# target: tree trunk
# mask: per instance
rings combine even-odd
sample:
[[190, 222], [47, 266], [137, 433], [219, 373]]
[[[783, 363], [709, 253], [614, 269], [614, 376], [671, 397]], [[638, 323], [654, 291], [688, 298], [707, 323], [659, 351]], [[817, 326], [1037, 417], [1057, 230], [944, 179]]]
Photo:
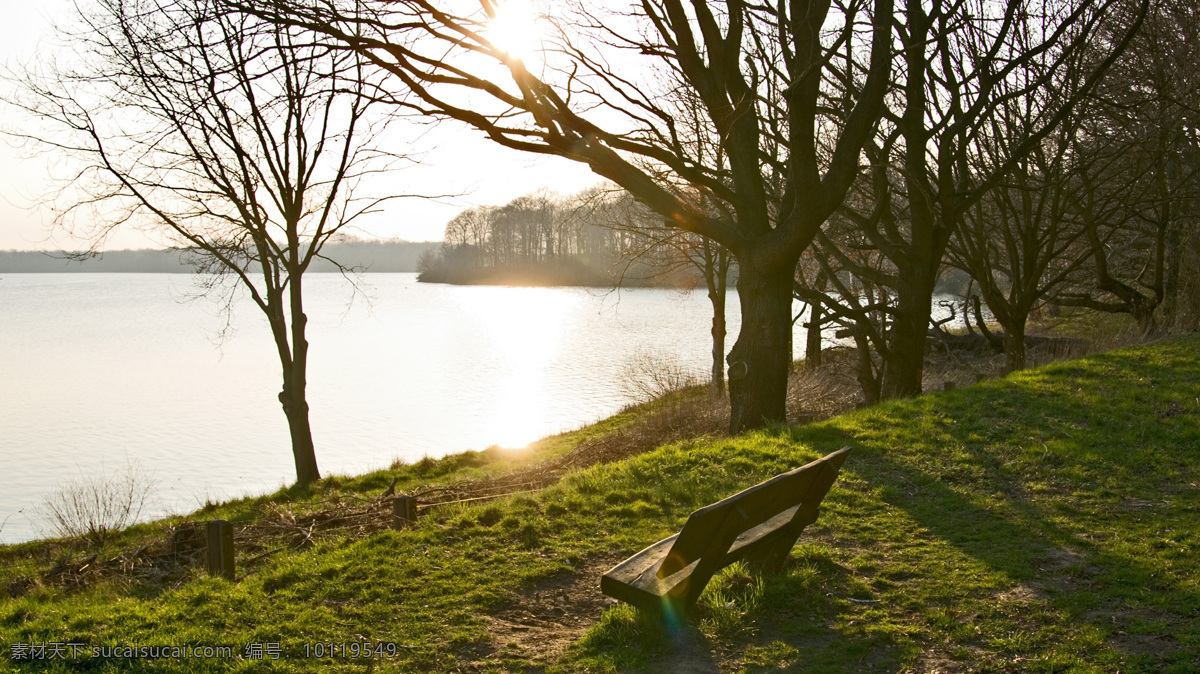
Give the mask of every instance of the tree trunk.
[[740, 276], [737, 284], [742, 316], [739, 336], [729, 355], [730, 433], [734, 434], [773, 423], [785, 421], [787, 382], [792, 357], [791, 344], [792, 317], [791, 312], [794, 261], [767, 272], [739, 259]]
[[1183, 301], [1179, 293], [1181, 270], [1183, 262], [1180, 225], [1177, 221], [1167, 222], [1167, 231], [1165, 235], [1165, 261], [1166, 267], [1163, 288], [1163, 303], [1167, 310], [1167, 322], [1170, 327], [1175, 327], [1179, 322], [1178, 317], [1182, 313], [1181, 309]]
[[712, 391], [715, 396], [723, 396], [725, 392], [724, 363], [725, 340], [727, 332], [725, 310], [726, 298], [724, 285], [722, 283], [719, 292], [710, 292], [709, 296], [713, 309], [712, 330]]
[[880, 383], [876, 375], [872, 361], [870, 344], [862, 329], [857, 329], [852, 332], [856, 343], [857, 363], [857, 378], [864, 395], [864, 403], [871, 406], [880, 400]]
[[925, 348], [928, 331], [933, 283], [932, 279], [912, 278], [912, 287], [900, 289], [898, 301], [897, 314], [885, 362], [881, 395], [885, 398], [900, 398], [921, 395]]
[[302, 382], [298, 382], [295, 373], [285, 370], [283, 389], [278, 396], [288, 421], [298, 484], [305, 485], [320, 479], [309, 419], [309, 407], [306, 401], [305, 387]]
[[306, 328], [307, 318], [303, 310], [301, 275], [298, 270], [290, 270], [289, 299], [291, 318], [290, 325], [282, 308], [283, 303], [282, 292], [277, 290], [271, 293], [267, 312], [282, 368], [283, 387], [278, 397], [288, 422], [298, 484], [305, 485], [320, 479], [309, 418], [309, 407], [306, 400], [306, 376], [308, 343], [306, 339]]
[[1003, 340], [1006, 357], [1006, 367], [1008, 372], [1013, 372], [1026, 368], [1025, 331], [1025, 320], [1015, 320], [1004, 326], [1005, 332]]
[[807, 325], [806, 342], [805, 363], [806, 369], [813, 369], [821, 365], [822, 338], [821, 334], [822, 324], [822, 304], [815, 299], [811, 305], [810, 319]]
[[724, 249], [711, 244], [706, 240], [704, 246], [705, 265], [704, 272], [708, 293], [713, 312], [711, 333], [712, 343], [711, 389], [714, 397], [722, 397], [725, 392], [724, 361], [725, 355], [725, 342], [727, 333], [726, 308], [729, 261], [729, 253]]
[[293, 452], [297, 470], [298, 484], [308, 484], [321, 478], [317, 465], [309, 418], [309, 407], [306, 399], [307, 377], [307, 356], [309, 345], [306, 337], [307, 319], [303, 305], [301, 269], [289, 269], [289, 277], [291, 282], [289, 286], [291, 312], [292, 348], [293, 356], [290, 376], [285, 374], [283, 394], [288, 401], [284, 405], [289, 421], [292, 438]]
[[974, 295], [971, 299], [976, 324], [981, 333], [992, 347], [994, 349], [1001, 352], [1004, 348], [1002, 339], [996, 336], [987, 326], [982, 314], [980, 298]]

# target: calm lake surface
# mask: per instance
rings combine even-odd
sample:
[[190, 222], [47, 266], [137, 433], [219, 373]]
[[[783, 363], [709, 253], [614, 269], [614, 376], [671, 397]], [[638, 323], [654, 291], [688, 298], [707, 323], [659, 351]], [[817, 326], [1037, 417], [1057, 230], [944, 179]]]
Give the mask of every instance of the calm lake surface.
[[[187, 300], [197, 289], [189, 274], [7, 274], [0, 279], [0, 491], [0, 543], [27, 540], [41, 535], [37, 513], [46, 495], [84, 475], [112, 475], [132, 463], [156, 483], [145, 517], [194, 510], [206, 501], [271, 491], [295, 479], [286, 422], [276, 398], [281, 378], [265, 319], [247, 299], [235, 302], [228, 336], [218, 337], [226, 323], [218, 305], [206, 299]], [[640, 352], [672, 357], [704, 378], [709, 370], [711, 310], [705, 294], [660, 289], [604, 290], [575, 288], [523, 288], [418, 284], [414, 274], [369, 274], [363, 277], [366, 300], [336, 273], [306, 276], [311, 351], [309, 398], [318, 462], [324, 475], [355, 474], [405, 461], [494, 445], [514, 447], [603, 418], [634, 401], [624, 383], [626, 364]], [[736, 297], [729, 298], [730, 347], [739, 325]], [[802, 353], [804, 329], [796, 327], [795, 345]]]

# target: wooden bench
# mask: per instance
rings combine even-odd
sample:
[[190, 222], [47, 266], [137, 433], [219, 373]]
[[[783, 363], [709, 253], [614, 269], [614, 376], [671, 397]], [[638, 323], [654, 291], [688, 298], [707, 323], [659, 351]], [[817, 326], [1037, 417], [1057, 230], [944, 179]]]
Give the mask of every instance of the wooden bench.
[[602, 577], [601, 587], [603, 594], [652, 612], [682, 612], [692, 607], [715, 572], [736, 561], [746, 560], [765, 570], [779, 569], [804, 528], [816, 520], [819, 506], [834, 481], [850, 450], [845, 447], [811, 463], [780, 475], [692, 513], [680, 533], [653, 544], [611, 569]]

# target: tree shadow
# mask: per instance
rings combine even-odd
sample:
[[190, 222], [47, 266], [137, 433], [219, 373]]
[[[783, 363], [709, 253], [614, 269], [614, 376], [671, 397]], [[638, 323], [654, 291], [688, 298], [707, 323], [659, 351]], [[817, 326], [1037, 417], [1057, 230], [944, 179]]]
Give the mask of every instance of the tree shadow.
[[[769, 431], [778, 447], [801, 446], [825, 454], [848, 444], [855, 450], [822, 507], [822, 517], [802, 536], [785, 572], [764, 579], [764, 601], [744, 611], [743, 628], [715, 629], [702, 618], [689, 624], [691, 639], [679, 642], [719, 670], [776, 671], [889, 671], [1098, 667], [1188, 670], [1200, 664], [1187, 650], [1198, 645], [1193, 626], [1200, 613], [1200, 593], [1176, 558], [1145, 554], [1137, 538], [1165, 522], [1163, 513], [1142, 510], [1153, 499], [1173, 498], [1194, 514], [1200, 501], [1178, 478], [1195, 474], [1200, 461], [1200, 369], [1191, 357], [1157, 349], [1151, 356], [1136, 351], [1059, 364], [975, 387], [888, 404], [824, 424]], [[681, 655], [657, 626], [621, 607], [611, 610], [574, 650], [587, 661], [621, 671], [668, 671]]]
[[[1096, 368], [1065, 364], [1049, 376], [1067, 380], [1048, 393], [1033, 374], [1019, 382], [907, 401], [901, 406], [885, 406], [855, 423], [789, 431], [793, 438], [827, 452], [846, 444], [856, 447], [824, 509], [826, 518], [853, 517], [869, 490], [880, 508], [895, 508], [914, 523], [916, 530], [1001, 574], [1010, 590], [997, 593], [998, 600], [1027, 599], [1060, 615], [1059, 624], [1093, 628], [1118, 656], [1153, 665], [1177, 661], [1200, 602], [1197, 588], [1128, 545], [1109, 544], [1108, 538], [1136, 534], [1137, 513], [1129, 513], [1120, 504], [1165, 496], [1162, 463], [1197, 465], [1196, 443], [1175, 448], [1165, 458], [1160, 448], [1134, 449], [1137, 438], [1113, 430], [1131, 419], [1162, 417], [1163, 397], [1140, 391], [1125, 408], [1102, 405], [1105, 390], [1131, 385], [1110, 379], [1120, 372], [1136, 372], [1142, 380], [1178, 381], [1183, 372], [1169, 364], [1150, 364], [1135, 354], [1107, 355]], [[1069, 436], [1055, 446], [1038, 449], [1048, 471], [1062, 471], [1069, 476], [1049, 492], [1027, 457], [1003, 456], [999, 450], [1023, 441], [1002, 427], [991, 438], [981, 438], [977, 425], [955, 423], [957, 418], [993, 413], [1002, 423], [1005, 409], [1020, 411], [1014, 432], [1049, 438]], [[935, 456], [910, 448], [890, 446], [886, 427], [901, 423], [921, 424], [947, 452]], [[1175, 435], [1187, 438], [1197, 424], [1182, 419]], [[1094, 474], [1107, 481], [1092, 492], [1082, 481]], [[822, 526], [836, 530], [846, 524], [827, 520]], [[924, 578], [921, 582], [937, 584], [938, 578]], [[1031, 630], [1052, 626], [1031, 623]]]

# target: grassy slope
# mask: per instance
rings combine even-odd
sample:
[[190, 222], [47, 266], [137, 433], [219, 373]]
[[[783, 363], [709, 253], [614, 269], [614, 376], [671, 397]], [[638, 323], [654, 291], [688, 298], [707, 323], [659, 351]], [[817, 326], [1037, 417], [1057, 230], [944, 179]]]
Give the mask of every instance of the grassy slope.
[[[454, 670], [469, 661], [485, 669], [517, 669], [532, 664], [567, 670], [664, 670], [681, 654], [730, 669], [819, 671], [937, 669], [1016, 671], [1196, 671], [1200, 666], [1200, 584], [1195, 569], [1200, 533], [1200, 340], [1192, 338], [1071, 361], [965, 389], [882, 405], [808, 428], [782, 429], [726, 440], [669, 446], [632, 460], [586, 470], [541, 493], [483, 505], [442, 509], [404, 533], [384, 532], [359, 541], [327, 541], [270, 563], [235, 583], [206, 578], [151, 595], [110, 585], [69, 596], [46, 589], [0, 603], [0, 669], [13, 642], [46, 641], [202, 645], [280, 642], [296, 657], [306, 642], [364, 639], [402, 644], [394, 663], [404, 670]], [[847, 443], [856, 450], [784, 573], [760, 579], [732, 567], [709, 587], [696, 622], [675, 632], [642, 622], [629, 607], [614, 606], [557, 662], [529, 662], [529, 655], [490, 641], [488, 613], [501, 609], [521, 589], [594, 558], [619, 558], [675, 530], [691, 510]], [[94, 670], [260, 670], [264, 663], [218, 660], [178, 662], [141, 660], [85, 663]], [[366, 670], [364, 662], [291, 659], [267, 668]]]

